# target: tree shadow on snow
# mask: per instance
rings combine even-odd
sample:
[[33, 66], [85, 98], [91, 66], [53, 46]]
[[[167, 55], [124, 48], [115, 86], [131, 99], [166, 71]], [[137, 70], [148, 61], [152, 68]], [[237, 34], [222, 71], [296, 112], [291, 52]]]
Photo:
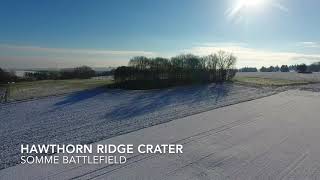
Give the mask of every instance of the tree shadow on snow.
[[223, 101], [226, 96], [228, 96], [229, 91], [232, 89], [233, 85], [228, 83], [226, 84], [218, 84], [198, 85], [178, 87], [169, 89], [161, 90], [146, 91], [146, 92], [136, 96], [135, 98], [128, 99], [127, 103], [120, 104], [112, 108], [105, 116], [106, 119], [117, 120], [127, 119], [154, 112], [158, 111], [164, 108], [174, 108], [180, 106], [195, 106], [200, 103], [206, 101], [210, 101], [209, 103], [215, 104], [219, 101]]
[[90, 89], [77, 92], [71, 94], [65, 97], [65, 99], [61, 101], [54, 104], [56, 106], [71, 105], [89, 99], [106, 92], [105, 88], [101, 87], [97, 87], [99, 88]]

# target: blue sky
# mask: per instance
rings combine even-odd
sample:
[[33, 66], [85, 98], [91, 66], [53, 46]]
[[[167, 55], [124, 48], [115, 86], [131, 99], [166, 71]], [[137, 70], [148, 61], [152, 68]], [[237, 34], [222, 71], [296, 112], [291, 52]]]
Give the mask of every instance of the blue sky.
[[126, 65], [131, 56], [141, 55], [150, 56], [163, 56], [168, 57], [182, 53], [191, 53], [202, 55], [213, 53], [221, 49], [234, 53], [238, 58], [238, 67], [251, 66], [294, 64], [303, 62], [308, 63], [320, 60], [320, 23], [319, 0], [163, 0], [34, 0], [0, 0], [0, 67], [11, 68], [56, 67], [71, 67], [79, 65], [89, 65], [94, 67]]

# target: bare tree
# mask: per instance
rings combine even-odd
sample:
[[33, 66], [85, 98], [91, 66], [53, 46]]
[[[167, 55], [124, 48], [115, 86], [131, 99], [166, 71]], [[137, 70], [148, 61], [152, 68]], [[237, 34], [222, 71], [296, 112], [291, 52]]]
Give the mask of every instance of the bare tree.
[[207, 62], [207, 68], [210, 70], [216, 70], [217, 68], [218, 58], [216, 54], [211, 54], [205, 57]]
[[[208, 55], [208, 56], [201, 57], [191, 54], [182, 54], [171, 58], [170, 60], [165, 58], [160, 57], [152, 58], [148, 58], [143, 56], [133, 57], [129, 62], [129, 67], [119, 67], [115, 72], [115, 79], [119, 81], [136, 81], [141, 84], [151, 82], [155, 84], [157, 83], [161, 84], [164, 82], [171, 84], [187, 83], [196, 82], [222, 82], [230, 79], [235, 76], [235, 71], [233, 69], [236, 62], [236, 57], [229, 53], [223, 51], [219, 51], [218, 53]], [[135, 84], [136, 82], [132, 83]]]
[[229, 69], [235, 68], [234, 67], [234, 66], [236, 62], [236, 57], [232, 55], [234, 54], [228, 53], [227, 53], [224, 51], [218, 51], [217, 55], [216, 53], [217, 59], [217, 63], [218, 69], [224, 70]]

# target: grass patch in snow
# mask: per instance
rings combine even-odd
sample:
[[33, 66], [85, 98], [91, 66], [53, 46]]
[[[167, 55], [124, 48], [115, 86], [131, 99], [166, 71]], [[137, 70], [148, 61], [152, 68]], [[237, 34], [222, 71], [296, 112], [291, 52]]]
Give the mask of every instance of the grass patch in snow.
[[83, 90], [85, 90], [105, 86], [113, 82], [111, 80], [99, 79], [74, 79], [70, 80], [46, 80], [27, 82], [21, 82], [9, 85], [9, 94], [8, 99], [9, 101], [29, 99], [33, 98], [42, 97], [53, 95], [57, 95], [67, 93]]
[[242, 84], [256, 85], [267, 86], [281, 86], [296, 85], [300, 85], [307, 84], [311, 83], [308, 81], [298, 80], [294, 80], [276, 79], [267, 78], [255, 77], [235, 77], [233, 80], [234, 82]]

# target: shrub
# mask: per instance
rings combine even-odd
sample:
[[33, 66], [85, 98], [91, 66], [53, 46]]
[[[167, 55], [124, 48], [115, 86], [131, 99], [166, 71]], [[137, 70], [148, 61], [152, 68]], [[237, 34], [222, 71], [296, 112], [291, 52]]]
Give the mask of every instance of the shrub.
[[302, 64], [297, 66], [297, 71], [300, 73], [306, 73], [307, 72], [307, 68], [308, 68], [306, 64]]
[[91, 68], [87, 66], [80, 66], [82, 67], [78, 67], [74, 68], [73, 72], [75, 77], [77, 78], [84, 79], [90, 78], [95, 76], [95, 71]]
[[281, 72], [289, 72], [289, 67], [286, 65], [282, 65], [280, 69]]
[[3, 84], [10, 82], [12, 82], [17, 81], [17, 77], [13, 71], [6, 71], [1, 68], [0, 69], [0, 83]]
[[309, 66], [309, 70], [312, 72], [320, 72], [320, 62], [315, 62], [317, 63], [314, 63]]
[[257, 72], [258, 71], [257, 68], [253, 67], [245, 67], [240, 69], [239, 68], [239, 72]]

